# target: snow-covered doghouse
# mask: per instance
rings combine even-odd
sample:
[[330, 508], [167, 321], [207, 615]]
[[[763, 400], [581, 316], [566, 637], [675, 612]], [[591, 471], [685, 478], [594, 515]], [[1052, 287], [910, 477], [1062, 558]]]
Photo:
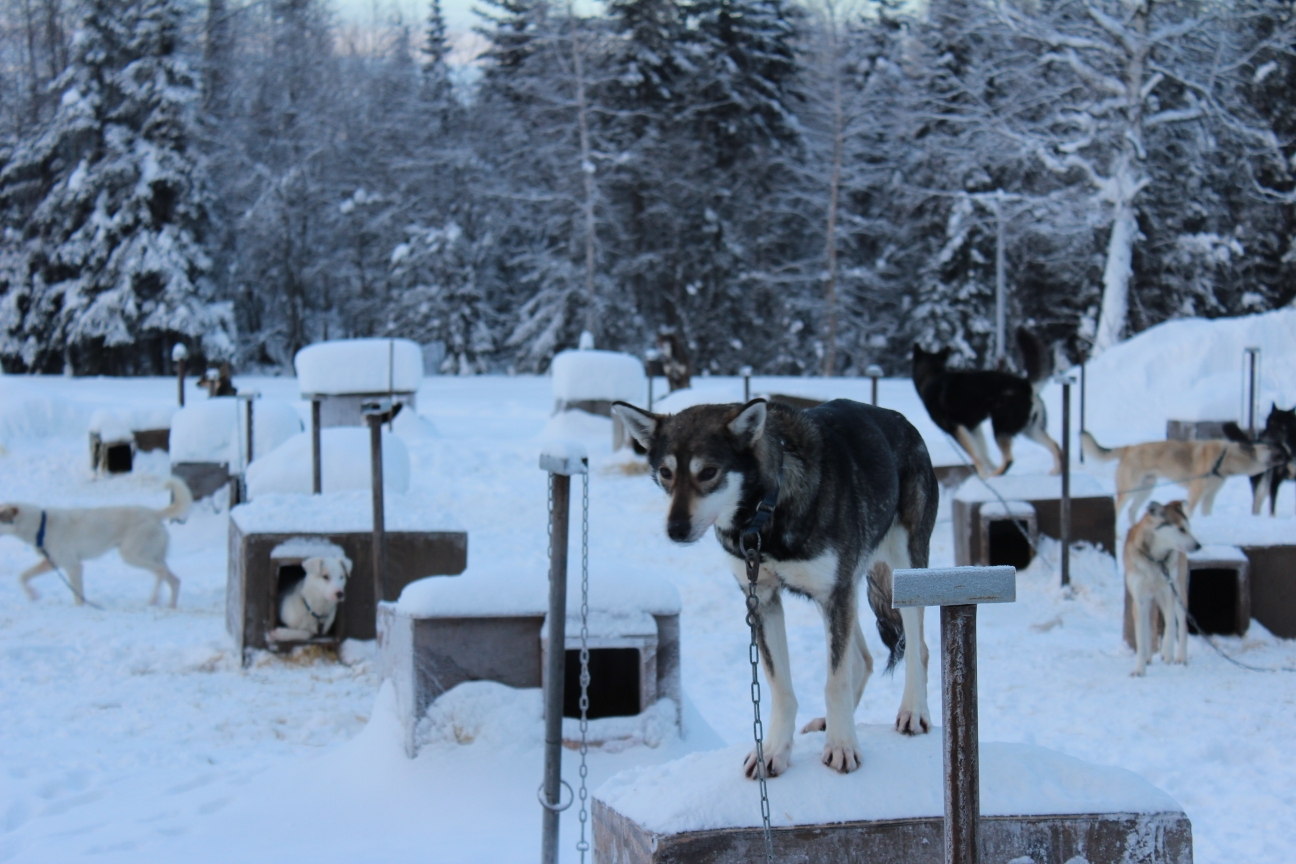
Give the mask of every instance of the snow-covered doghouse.
[[[195, 498], [203, 498], [224, 487], [232, 477], [241, 474], [252, 458], [271, 451], [302, 430], [304, 424], [292, 405], [282, 400], [264, 399], [249, 400], [238, 397], [218, 397], [195, 402], [175, 412], [171, 422], [170, 441], [171, 472], [188, 483]], [[250, 410], [253, 422], [247, 423]]]
[[[1061, 477], [1057, 475], [1017, 475], [1009, 474], [961, 484], [954, 497], [952, 509], [956, 565], [1012, 563], [1001, 556], [1021, 556], [1022, 530], [1060, 539], [1061, 535]], [[1087, 475], [1073, 474], [1070, 479], [1071, 517], [1070, 542], [1090, 542], [1109, 554], [1116, 554], [1116, 517], [1113, 498], [1097, 480]]]
[[[555, 403], [551, 425], [570, 419], [569, 411], [612, 418], [613, 449], [618, 449], [626, 443], [627, 437], [619, 419], [612, 417], [611, 406], [616, 400], [638, 405], [644, 404], [647, 390], [647, 379], [643, 362], [632, 354], [592, 349], [593, 342], [583, 334], [582, 344], [590, 347], [560, 352], [555, 356], [551, 365], [552, 386]], [[554, 429], [559, 437], [572, 431]]]
[[[381, 670], [394, 683], [409, 756], [416, 755], [416, 726], [435, 698], [463, 681], [489, 680], [520, 688], [543, 687], [547, 639], [548, 579], [543, 571], [530, 572], [507, 567], [477, 567], [453, 579], [424, 579], [406, 587], [398, 602], [381, 604], [380, 617]], [[634, 737], [643, 723], [679, 724], [680, 696], [679, 594], [667, 580], [639, 575], [623, 577], [614, 569], [595, 568], [590, 574], [589, 627], [591, 741], [603, 741]], [[567, 594], [564, 718], [579, 717], [580, 592], [572, 589]]]
[[97, 473], [126, 473], [132, 470], [135, 453], [169, 449], [170, 427], [176, 408], [168, 405], [154, 408], [120, 409], [98, 409], [91, 417], [89, 428], [90, 457], [92, 469]]
[[319, 427], [365, 426], [362, 411], [363, 404], [382, 398], [404, 406], [406, 411], [413, 411], [423, 374], [423, 354], [420, 345], [406, 339], [363, 338], [315, 343], [299, 350], [294, 361], [301, 397], [316, 405]]

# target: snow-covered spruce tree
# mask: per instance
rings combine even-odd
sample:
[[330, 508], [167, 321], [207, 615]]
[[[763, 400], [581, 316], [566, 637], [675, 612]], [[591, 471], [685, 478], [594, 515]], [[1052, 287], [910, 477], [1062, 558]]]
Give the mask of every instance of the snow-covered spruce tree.
[[174, 0], [88, 0], [74, 43], [70, 66], [55, 84], [62, 94], [59, 108], [40, 134], [18, 147], [0, 173], [7, 264], [0, 314], [0, 354], [8, 367], [46, 372], [70, 366], [77, 374], [159, 371], [172, 342], [182, 339], [199, 344], [209, 357], [230, 351], [232, 323], [229, 308], [213, 302], [207, 277], [210, 261], [203, 247], [209, 206], [202, 167], [193, 146], [194, 114], [199, 95], [195, 79], [180, 51], [182, 9]]

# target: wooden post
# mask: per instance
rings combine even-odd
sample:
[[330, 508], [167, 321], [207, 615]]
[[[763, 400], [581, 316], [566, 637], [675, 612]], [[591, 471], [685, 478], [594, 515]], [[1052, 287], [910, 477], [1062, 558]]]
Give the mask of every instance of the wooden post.
[[321, 429], [320, 425], [321, 403], [319, 397], [315, 395], [311, 402], [312, 465], [312, 492], [317, 495], [322, 493], [321, 444]]
[[896, 570], [893, 575], [893, 608], [941, 606], [941, 620], [944, 762], [944, 861], [948, 864], [978, 864], [980, 848], [979, 821], [979, 740], [977, 707], [976, 606], [980, 603], [1015, 602], [1015, 568], [1008, 566]]
[[550, 474], [552, 502], [550, 518], [550, 550], [548, 632], [548, 648], [545, 673], [545, 754], [541, 801], [544, 806], [542, 825], [542, 864], [557, 864], [560, 809], [563, 782], [561, 776], [562, 724], [565, 683], [565, 643], [567, 569], [571, 475], [588, 472], [588, 460], [581, 445], [567, 443], [546, 450], [540, 457], [540, 467]]
[[247, 464], [250, 465], [254, 458], [254, 401], [257, 394], [250, 394], [246, 401], [247, 409], [247, 439], [248, 443]]
[[186, 370], [186, 360], [188, 356], [188, 350], [183, 342], [178, 342], [173, 345], [171, 356], [176, 365], [177, 374], [178, 402], [179, 407], [183, 408], [185, 405], [185, 394], [184, 385]]
[[384, 599], [385, 575], [385, 531], [382, 444], [381, 438], [383, 417], [379, 412], [366, 413], [365, 417], [370, 429], [371, 457], [371, 475], [373, 506], [372, 546], [373, 556], [373, 575], [375, 611]]
[[1069, 375], [1062, 377], [1062, 422], [1061, 461], [1060, 540], [1062, 545], [1060, 563], [1062, 587], [1070, 586], [1070, 554], [1071, 516], [1070, 479], [1070, 390], [1073, 380]]
[[[1079, 376], [1079, 419], [1078, 430], [1082, 436], [1086, 428], [1086, 364], [1081, 362]], [[1084, 464], [1084, 450], [1082, 445], [1079, 454], [1079, 463]]]
[[883, 368], [876, 364], [871, 364], [866, 368], [865, 373], [871, 380], [871, 404], [877, 407], [878, 401], [878, 381], [884, 374]]
[[750, 381], [753, 371], [752, 366], [746, 365], [740, 368], [739, 373], [743, 378], [744, 394], [743, 399], [744, 403], [750, 401]]

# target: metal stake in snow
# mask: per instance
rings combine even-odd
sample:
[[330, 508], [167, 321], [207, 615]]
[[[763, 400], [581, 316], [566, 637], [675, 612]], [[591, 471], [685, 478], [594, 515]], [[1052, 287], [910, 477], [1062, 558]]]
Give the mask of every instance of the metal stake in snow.
[[1244, 347], [1244, 371], [1246, 378], [1246, 384], [1245, 388], [1247, 400], [1244, 409], [1244, 418], [1250, 435], [1253, 439], [1256, 433], [1258, 417], [1258, 404], [1257, 400], [1259, 388], [1261, 348], [1257, 346]]
[[874, 407], [878, 405], [878, 381], [884, 374], [882, 367], [876, 364], [870, 364], [865, 371], [865, 375], [871, 379], [871, 403]]
[[944, 779], [944, 840], [946, 864], [976, 864], [979, 857], [979, 740], [977, 703], [976, 604], [1015, 602], [1015, 568], [1010, 566], [896, 570], [893, 575], [893, 608], [941, 606]]
[[548, 629], [548, 650], [546, 658], [544, 705], [545, 709], [545, 760], [540, 802], [544, 808], [542, 827], [542, 864], [558, 864], [559, 813], [571, 805], [574, 796], [562, 804], [562, 788], [566, 785], [561, 778], [562, 725], [565, 684], [566, 604], [568, 542], [571, 475], [588, 473], [588, 458], [582, 445], [572, 442], [557, 442], [546, 447], [539, 459], [540, 468], [550, 474], [551, 497], [550, 524], [550, 553]]
[[173, 360], [176, 365], [178, 393], [178, 405], [183, 408], [185, 405], [185, 392], [184, 387], [186, 367], [186, 361], [188, 357], [188, 351], [186, 346], [182, 342], [177, 342], [172, 349], [171, 355]]
[[373, 507], [372, 542], [373, 576], [375, 612], [385, 597], [385, 523], [382, 442], [382, 424], [393, 417], [399, 407], [387, 401], [362, 404], [362, 413], [370, 429], [371, 459], [371, 476]]
[[312, 469], [312, 493], [317, 495], [322, 493], [321, 437], [321, 399], [316, 395], [311, 401]]
[[1069, 373], [1061, 376], [1062, 391], [1061, 470], [1061, 498], [1059, 504], [1061, 555], [1060, 563], [1061, 575], [1061, 583], [1064, 588], [1070, 585], [1070, 544], [1071, 522], [1070, 472], [1070, 389], [1075, 380]]
[[753, 373], [753, 368], [749, 365], [745, 365], [738, 370], [743, 379], [744, 395], [743, 399], [744, 403], [750, 401], [750, 380]]

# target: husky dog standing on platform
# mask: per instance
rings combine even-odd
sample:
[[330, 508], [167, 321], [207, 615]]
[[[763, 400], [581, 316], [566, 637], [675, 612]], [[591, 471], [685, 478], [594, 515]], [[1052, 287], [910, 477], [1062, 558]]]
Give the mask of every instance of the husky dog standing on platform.
[[[654, 480], [671, 496], [665, 529], [673, 541], [692, 544], [713, 527], [744, 592], [748, 583], [740, 536], [760, 525], [756, 623], [760, 653], [771, 690], [772, 710], [764, 751], [767, 776], [778, 776], [789, 767], [798, 702], [793, 691], [782, 601], [783, 590], [813, 599], [823, 615], [829, 652], [824, 715], [801, 731], [827, 731], [822, 762], [843, 774], [857, 769], [862, 761], [853, 716], [873, 667], [858, 619], [857, 598], [864, 575], [869, 574], [868, 596], [882, 639], [891, 652], [888, 668], [905, 658], [905, 686], [896, 724], [906, 735], [928, 732], [931, 724], [926, 692], [928, 653], [923, 639], [922, 609], [891, 609], [891, 568], [926, 567], [938, 502], [938, 488], [928, 452], [917, 430], [898, 412], [841, 399], [804, 411], [759, 399], [743, 404], [693, 406], [675, 415], [656, 415], [622, 402], [612, 406], [629, 432], [646, 448]], [[745, 774], [757, 777], [757, 757], [753, 750], [745, 759]], [[755, 523], [758, 508], [772, 515]]]
[[[1020, 327], [1017, 336], [1028, 374], [1025, 378], [999, 371], [947, 370], [946, 365], [951, 349], [930, 353], [914, 344], [912, 376], [915, 387], [933, 422], [956, 440], [971, 458], [979, 476], [1002, 475], [1012, 464], [1012, 438], [1022, 434], [1050, 450], [1054, 459], [1053, 475], [1061, 472], [1061, 449], [1047, 433], [1047, 415], [1039, 390], [1052, 373], [1052, 358], [1037, 336]], [[996, 443], [1003, 456], [1003, 464], [994, 470], [980, 426], [988, 417], [991, 421]]]
[[116, 548], [124, 562], [152, 572], [157, 579], [149, 603], [159, 603], [161, 585], [165, 582], [170, 590], [170, 607], [175, 608], [180, 582], [166, 564], [169, 536], [163, 520], [184, 520], [192, 503], [192, 495], [183, 480], [172, 476], [164, 485], [174, 496], [171, 505], [159, 510], [136, 506], [123, 506], [77, 509], [57, 509], [22, 503], [0, 504], [0, 533], [16, 536], [35, 548], [42, 556], [42, 560], [21, 574], [21, 584], [31, 600], [40, 597], [28, 583], [36, 576], [58, 568], [66, 572], [77, 606], [84, 602], [82, 563]]
[[1161, 647], [1162, 662], [1186, 664], [1188, 626], [1186, 604], [1188, 600], [1188, 574], [1186, 553], [1201, 549], [1200, 544], [1189, 531], [1189, 520], [1181, 500], [1163, 506], [1153, 501], [1145, 514], [1131, 529], [1127, 536], [1123, 555], [1126, 585], [1133, 603], [1137, 660], [1133, 675], [1142, 677], [1151, 654], [1154, 635], [1154, 609], [1159, 608], [1166, 625]]

